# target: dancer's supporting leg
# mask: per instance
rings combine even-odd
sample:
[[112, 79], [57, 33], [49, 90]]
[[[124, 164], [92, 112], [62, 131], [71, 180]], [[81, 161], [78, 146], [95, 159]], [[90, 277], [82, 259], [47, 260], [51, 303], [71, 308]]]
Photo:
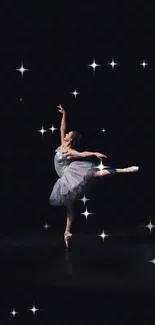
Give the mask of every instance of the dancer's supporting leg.
[[67, 247], [68, 247], [68, 241], [69, 237], [73, 236], [72, 235], [70, 231], [71, 231], [71, 228], [74, 217], [73, 208], [73, 202], [69, 202], [66, 204], [67, 210], [67, 218], [66, 227], [64, 235], [65, 242]]

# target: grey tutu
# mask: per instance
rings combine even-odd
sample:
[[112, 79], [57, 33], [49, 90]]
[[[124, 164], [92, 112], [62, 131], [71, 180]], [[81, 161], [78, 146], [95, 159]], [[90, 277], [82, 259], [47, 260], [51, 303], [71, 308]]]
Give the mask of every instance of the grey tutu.
[[94, 162], [76, 160], [72, 158], [68, 160], [65, 155], [61, 146], [56, 149], [56, 153], [54, 159], [54, 163], [55, 169], [59, 177], [54, 186], [49, 198], [50, 204], [54, 206], [65, 205], [69, 202], [78, 198], [82, 194], [84, 190], [90, 188], [93, 182], [93, 171], [96, 170], [97, 166]]

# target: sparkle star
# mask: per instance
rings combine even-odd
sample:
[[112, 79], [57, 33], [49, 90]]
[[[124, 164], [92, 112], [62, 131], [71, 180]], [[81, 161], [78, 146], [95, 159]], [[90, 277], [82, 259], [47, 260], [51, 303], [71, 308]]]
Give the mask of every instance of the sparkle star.
[[96, 63], [94, 58], [92, 65], [91, 63], [89, 66], [92, 67], [95, 72], [96, 67], [101, 66], [97, 64]]
[[56, 130], [58, 129], [56, 128], [55, 128], [53, 124], [52, 123], [52, 127], [48, 129], [52, 131], [52, 133]]
[[152, 224], [151, 219], [149, 223], [149, 224], [143, 227], [147, 227], [149, 230], [151, 234], [152, 227], [153, 229], [155, 226]]
[[85, 202], [88, 200], [89, 200], [91, 199], [87, 199], [85, 195], [85, 193], [82, 199], [77, 199], [83, 201], [83, 202], [85, 206]]
[[75, 91], [70, 94], [73, 94], [75, 97], [75, 99], [77, 95], [80, 94], [80, 93], [76, 91], [76, 88]]
[[100, 163], [96, 168], [100, 169], [102, 175], [102, 170], [107, 167], [109, 167], [102, 164], [102, 159], [100, 157]]
[[144, 66], [143, 67], [143, 68], [147, 67], [145, 66], [149, 64], [147, 63], [143, 60], [143, 61], [140, 65]]
[[106, 130], [104, 129], [102, 129], [103, 134]]
[[102, 237], [102, 238], [104, 242], [105, 237], [110, 236], [104, 233], [104, 230], [103, 230], [102, 234], [98, 235], [98, 236]]
[[21, 74], [22, 77], [24, 73], [24, 72], [29, 70], [27, 69], [25, 69], [23, 65], [23, 63], [22, 63], [20, 68], [15, 70], [19, 71]]
[[108, 64], [111, 65], [112, 69], [114, 69], [115, 65], [118, 65], [118, 63], [114, 62], [114, 59], [112, 59], [112, 61]]
[[90, 213], [87, 211], [87, 207], [84, 213], [80, 213], [80, 214], [84, 214], [86, 218], [87, 221], [87, 216], [91, 214], [92, 214], [94, 213]]
[[23, 100], [22, 98], [19, 99], [21, 103]]
[[12, 312], [10, 312], [13, 316], [14, 318], [15, 316], [18, 312], [14, 311], [16, 310], [14, 308]]
[[37, 131], [38, 133], [39, 131], [42, 135], [42, 137], [44, 133], [48, 131], [44, 129], [42, 125], [42, 129]]
[[38, 311], [38, 309], [36, 309], [36, 308], [34, 304], [33, 307], [30, 309], [29, 310], [30, 312], [31, 310], [34, 316], [37, 310]]
[[48, 226], [47, 222], [43, 227], [47, 230], [50, 226], [49, 224]]

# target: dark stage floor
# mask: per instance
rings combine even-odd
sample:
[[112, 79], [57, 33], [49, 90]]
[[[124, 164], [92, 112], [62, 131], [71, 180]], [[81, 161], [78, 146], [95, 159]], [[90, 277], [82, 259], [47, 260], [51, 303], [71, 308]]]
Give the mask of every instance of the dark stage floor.
[[[65, 247], [63, 240], [63, 233], [54, 233], [52, 229], [47, 229], [37, 229], [6, 233], [0, 236], [0, 254], [1, 262], [0, 273], [1, 291], [0, 295], [1, 301], [1, 319], [3, 319], [3, 324], [10, 324], [13, 320], [18, 324], [25, 324], [24, 322], [33, 320], [36, 324], [44, 322], [53, 324], [64, 323], [64, 321], [85, 324], [88, 320], [88, 323], [97, 324], [101, 321], [106, 321], [106, 324], [114, 324], [120, 322], [125, 325], [129, 321], [142, 321], [144, 316], [149, 320], [155, 319], [153, 311], [155, 286], [155, 264], [149, 262], [155, 258], [155, 243], [153, 233], [146, 232], [141, 234], [135, 229], [115, 229], [110, 236], [106, 237], [104, 240], [99, 236], [86, 233], [73, 233], [68, 250]], [[30, 310], [34, 305], [38, 310], [34, 315]], [[14, 309], [19, 313], [14, 316], [9, 313]]]

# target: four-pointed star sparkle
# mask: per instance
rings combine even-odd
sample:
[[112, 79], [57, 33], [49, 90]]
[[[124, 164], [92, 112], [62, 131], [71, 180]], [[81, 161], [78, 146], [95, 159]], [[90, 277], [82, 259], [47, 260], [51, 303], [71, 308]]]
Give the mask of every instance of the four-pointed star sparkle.
[[104, 229], [101, 234], [97, 236], [100, 236], [103, 240], [104, 242], [105, 237], [110, 236], [104, 233]]
[[85, 193], [82, 199], [77, 199], [83, 201], [83, 202], [85, 206], [85, 202], [88, 200], [89, 200], [91, 199], [87, 199], [85, 195]]
[[24, 72], [29, 70], [27, 69], [25, 69], [23, 65], [23, 63], [22, 63], [20, 68], [15, 70], [19, 71], [21, 74], [22, 77], [24, 73]]
[[106, 131], [103, 127], [102, 132], [104, 133]]
[[96, 64], [95, 59], [94, 59], [92, 64], [89, 64], [89, 66], [93, 68], [94, 72], [96, 68], [97, 67], [101, 65]]
[[144, 227], [148, 228], [151, 234], [152, 228], [154, 228], [155, 226], [152, 224], [151, 219], [149, 223], [149, 224], [145, 226]]
[[102, 173], [103, 169], [109, 167], [102, 164], [102, 158], [100, 158], [100, 163], [96, 168], [100, 169], [102, 175]]
[[32, 311], [33, 315], [35, 315], [36, 311], [40, 310], [38, 308], [37, 310], [34, 304], [33, 306], [30, 310], [29, 308], [29, 311]]
[[119, 64], [115, 62], [113, 58], [112, 61], [108, 64], [111, 65], [112, 69], [114, 69], [115, 65], [117, 65]]
[[94, 213], [90, 213], [87, 211], [87, 207], [84, 213], [80, 213], [80, 214], [84, 214], [86, 218], [86, 222], [87, 220], [87, 216], [91, 214], [92, 214]]
[[46, 223], [43, 227], [47, 230], [49, 227], [52, 227]]
[[143, 60], [143, 61], [140, 65], [144, 66], [142, 67], [144, 68], [149, 64], [147, 63]]
[[16, 310], [14, 308], [12, 312], [10, 312], [13, 316], [14, 318], [15, 316], [18, 312], [14, 311]]
[[42, 129], [41, 130], [37, 130], [38, 133], [39, 131], [42, 135], [42, 137], [44, 133], [48, 131], [44, 129], [42, 125]]
[[77, 95], [80, 94], [80, 93], [76, 91], [76, 90], [75, 88], [74, 92], [70, 93], [73, 94], [75, 97], [75, 99]]
[[52, 127], [48, 129], [52, 131], [53, 134], [55, 130], [57, 130], [57, 128], [55, 128], [53, 124], [52, 123]]

